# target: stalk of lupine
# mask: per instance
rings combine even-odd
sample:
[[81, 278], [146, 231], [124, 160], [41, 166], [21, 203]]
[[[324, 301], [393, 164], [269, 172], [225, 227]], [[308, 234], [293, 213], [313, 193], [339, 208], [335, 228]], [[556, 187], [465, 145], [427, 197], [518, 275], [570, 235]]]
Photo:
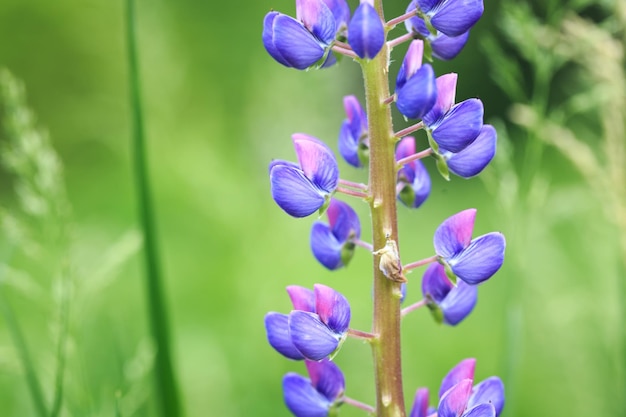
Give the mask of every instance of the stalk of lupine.
[[489, 163], [494, 157], [496, 150], [497, 135], [495, 129], [490, 125], [483, 125], [477, 138], [460, 152], [454, 153], [442, 147], [441, 146], [437, 152], [446, 163], [450, 171], [459, 176], [465, 178], [470, 178], [479, 174]]
[[346, 21], [349, 16], [349, 8], [345, 0], [296, 0], [296, 19], [278, 12], [272, 11], [265, 15], [263, 33], [263, 44], [270, 55], [277, 61], [286, 66], [302, 70], [317, 65], [324, 67], [334, 64], [336, 60], [330, 50], [331, 45], [337, 35], [338, 30], [345, 27]]
[[314, 291], [298, 286], [288, 286], [287, 290], [292, 302], [294, 309], [289, 315], [273, 312], [268, 313], [265, 318], [265, 324], [268, 340], [271, 346], [288, 358], [296, 360], [305, 359], [320, 360], [336, 352], [346, 338], [350, 320], [350, 305], [344, 296], [331, 288], [321, 284], [314, 284]]
[[422, 64], [424, 43], [420, 40], [415, 40], [411, 42], [397, 76], [395, 93], [396, 95], [396, 105], [401, 114], [409, 118], [416, 119], [422, 118], [435, 104], [437, 100], [437, 86], [435, 82], [434, 70], [430, 64]]
[[478, 99], [471, 99], [455, 104], [457, 74], [449, 73], [436, 78], [437, 94], [436, 103], [428, 113], [424, 115], [423, 120], [437, 146], [454, 153], [461, 151], [474, 141], [479, 134], [483, 125], [483, 115], [484, 111], [482, 102]]
[[428, 25], [450, 37], [457, 37], [465, 33], [479, 20], [483, 13], [484, 7], [482, 0], [413, 0], [407, 11], [418, 9], [418, 16], [422, 17]]
[[[429, 196], [431, 188], [431, 182], [429, 174], [421, 160], [414, 160], [404, 165], [398, 170], [396, 190], [397, 198], [406, 206], [410, 208], [417, 208], [421, 206]], [[396, 161], [416, 153], [415, 137], [407, 136], [402, 139], [398, 144], [396, 150]]]
[[294, 134], [292, 138], [299, 164], [281, 160], [272, 161], [269, 167], [272, 196], [277, 204], [290, 215], [296, 217], [305, 217], [319, 210], [323, 212], [330, 201], [331, 196], [337, 187], [339, 178], [339, 171], [336, 159], [329, 147], [316, 138], [303, 134]]
[[318, 362], [310, 361], [305, 361], [309, 378], [293, 373], [287, 373], [283, 379], [283, 393], [286, 406], [297, 417], [327, 417], [331, 411], [341, 405], [345, 387], [345, 380], [342, 372], [336, 364], [328, 360], [323, 360]]
[[[441, 60], [448, 60], [452, 59], [458, 55], [465, 45], [469, 36], [469, 30], [458, 36], [450, 37], [435, 29], [433, 33], [427, 26], [424, 20], [420, 16], [415, 16], [405, 21], [405, 26], [407, 31], [415, 36], [424, 39], [430, 45], [430, 49], [434, 57]], [[414, 0], [408, 5], [407, 12], [415, 10], [416, 6], [416, 0]]]
[[334, 270], [342, 267], [348, 265], [354, 254], [355, 245], [354, 241], [360, 239], [361, 228], [358, 216], [354, 210], [346, 203], [332, 198], [326, 212], [329, 222], [328, 224], [320, 221], [315, 222], [312, 227], [310, 239], [310, 243], [312, 251], [316, 259], [323, 265], [330, 270]]
[[477, 287], [468, 284], [463, 281], [459, 281], [456, 286], [451, 283], [446, 274], [443, 266], [437, 263], [433, 263], [427, 268], [422, 279], [422, 291], [424, 298], [436, 321], [455, 326], [471, 313], [477, 301]]
[[367, 128], [367, 117], [358, 100], [354, 95], [344, 97], [343, 101], [344, 107], [347, 117], [343, 122], [340, 131], [338, 145], [339, 151], [345, 161], [356, 168], [360, 168], [367, 164], [369, 157], [369, 140]]
[[440, 401], [438, 411], [438, 416], [445, 417], [455, 416], [476, 417], [480, 416], [491, 417], [499, 416], [504, 406], [504, 386], [500, 378], [492, 376], [473, 386], [476, 359], [470, 358], [462, 361], [450, 370], [442, 382], [439, 392]]
[[476, 209], [467, 209], [448, 218], [436, 230], [434, 236], [434, 247], [440, 263], [445, 267], [446, 274], [455, 282], [457, 277], [471, 285], [475, 285], [488, 279], [501, 267], [504, 259], [505, 239], [501, 233], [493, 232], [471, 239], [475, 221]]
[[385, 42], [385, 32], [383, 24], [379, 15], [373, 5], [373, 0], [361, 0], [348, 26], [348, 42], [356, 54], [362, 59], [370, 59], [375, 57], [382, 48]]

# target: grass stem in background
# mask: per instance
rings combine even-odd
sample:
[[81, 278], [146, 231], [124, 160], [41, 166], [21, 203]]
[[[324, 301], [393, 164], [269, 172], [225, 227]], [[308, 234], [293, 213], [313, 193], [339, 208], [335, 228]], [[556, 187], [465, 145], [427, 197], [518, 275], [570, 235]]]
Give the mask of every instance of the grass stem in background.
[[132, 149], [140, 223], [144, 239], [145, 271], [147, 298], [152, 335], [156, 351], [154, 367], [157, 390], [155, 397], [157, 401], [160, 415], [164, 417], [176, 417], [181, 415], [177, 386], [173, 369], [170, 350], [170, 341], [166, 306], [163, 292], [162, 277], [159, 262], [153, 207], [151, 201], [147, 162], [138, 70], [134, 0], [126, 0], [126, 27], [129, 73], [129, 80], [132, 132]]
[[43, 417], [48, 417], [48, 413], [40, 383], [28, 349], [27, 344], [20, 326], [7, 299], [5, 298], [3, 285], [0, 285], [0, 307], [13, 341], [20, 358], [34, 407], [38, 416]]

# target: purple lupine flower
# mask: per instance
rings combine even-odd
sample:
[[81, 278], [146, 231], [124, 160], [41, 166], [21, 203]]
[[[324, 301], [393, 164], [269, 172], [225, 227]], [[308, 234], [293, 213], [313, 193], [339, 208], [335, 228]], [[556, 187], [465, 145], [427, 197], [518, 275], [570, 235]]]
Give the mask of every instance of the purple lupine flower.
[[[448, 60], [452, 59], [458, 55], [465, 45], [469, 36], [469, 30], [458, 36], [452, 37], [448, 36], [437, 30], [434, 34], [431, 32], [422, 18], [418, 16], [414, 16], [405, 22], [405, 26], [408, 32], [413, 34], [429, 42], [432, 50], [432, 55], [436, 58], [442, 60]], [[406, 12], [415, 11], [417, 0], [413, 0], [407, 8]]]
[[429, 416], [436, 411], [431, 407], [429, 407], [429, 390], [426, 388], [419, 388], [416, 392], [412, 408], [409, 417], [425, 417]]
[[433, 67], [429, 64], [422, 64], [424, 46], [422, 40], [415, 40], [411, 42], [397, 76], [396, 81], [396, 105], [401, 114], [409, 118], [418, 119], [423, 117], [436, 104], [438, 92]]
[[434, 246], [440, 262], [444, 265], [447, 275], [454, 280], [456, 276], [472, 286], [488, 279], [501, 267], [504, 259], [505, 239], [501, 233], [493, 232], [472, 239], [476, 209], [467, 209], [452, 216], [445, 220], [437, 229], [434, 236]]
[[451, 283], [446, 274], [443, 266], [437, 263], [433, 263], [427, 268], [424, 274], [422, 282], [422, 292], [424, 297], [427, 301], [427, 305], [432, 312], [436, 320], [443, 323], [454, 326], [460, 322], [472, 312], [477, 300], [477, 287], [468, 284], [463, 281], [459, 281], [456, 286]]
[[423, 121], [431, 133], [434, 141], [441, 147], [451, 152], [457, 153], [464, 149], [477, 138], [483, 125], [483, 115], [484, 111], [482, 102], [478, 99], [469, 99], [454, 105], [456, 91], [457, 73], [449, 73], [436, 78], [437, 92], [437, 100], [431, 110], [423, 116]]
[[339, 151], [346, 162], [355, 167], [359, 168], [367, 164], [369, 157], [369, 142], [367, 121], [367, 117], [358, 100], [354, 95], [344, 97], [343, 101], [344, 107], [347, 117], [343, 122], [340, 131], [338, 145]]
[[371, 59], [375, 57], [382, 48], [385, 42], [385, 32], [382, 20], [373, 5], [371, 0], [361, 0], [348, 26], [348, 42], [356, 54], [362, 59]]
[[263, 33], [263, 44], [270, 55], [277, 61], [285, 66], [303, 70], [320, 63], [323, 67], [332, 65], [336, 60], [330, 52], [330, 47], [335, 38], [337, 30], [337, 23], [334, 13], [341, 15], [345, 14], [339, 1], [335, 2], [328, 2], [333, 6], [333, 10], [322, 0], [297, 0], [296, 5], [296, 19], [278, 12], [272, 11], [265, 15]]
[[297, 417], [325, 417], [329, 415], [330, 410], [341, 405], [345, 386], [345, 380], [343, 374], [336, 364], [328, 360], [323, 360], [318, 362], [310, 361], [305, 361], [310, 379], [294, 373], [287, 373], [283, 379], [283, 393], [286, 406]]
[[277, 204], [286, 212], [293, 217], [305, 217], [318, 210], [322, 211], [326, 208], [331, 196], [337, 187], [339, 178], [339, 172], [337, 162], [331, 150], [321, 141], [313, 137], [303, 134], [294, 134], [292, 137], [299, 164], [281, 160], [272, 161], [269, 167], [272, 195]]
[[504, 386], [500, 378], [493, 376], [486, 379], [472, 387], [476, 360], [471, 358], [462, 361], [453, 368], [443, 379], [439, 392], [440, 401], [438, 411], [438, 417], [495, 417], [499, 416], [504, 406]]
[[[421, 160], [415, 160], [406, 164], [398, 170], [397, 177], [396, 194], [399, 201], [410, 208], [417, 208], [421, 206], [428, 197], [431, 189], [431, 182], [430, 177], [426, 169]], [[408, 135], [400, 141], [396, 149], [396, 161], [415, 154], [416, 147], [414, 137]]]
[[483, 13], [484, 7], [482, 0], [418, 0], [412, 2], [409, 11], [417, 7], [421, 15], [437, 30], [450, 37], [456, 37], [465, 33], [479, 20]]
[[350, 306], [345, 297], [331, 288], [320, 284], [314, 284], [314, 291], [298, 286], [288, 286], [287, 290], [292, 302], [294, 309], [289, 315], [272, 312], [268, 313], [265, 318], [265, 324], [268, 340], [271, 346], [288, 358], [296, 360], [305, 359], [320, 360], [335, 352], [341, 345], [345, 339], [349, 328], [350, 316]]
[[328, 269], [333, 270], [346, 266], [350, 261], [354, 253], [355, 245], [354, 240], [360, 238], [361, 228], [358, 216], [354, 210], [346, 203], [332, 198], [326, 212], [329, 222], [328, 224], [320, 221], [314, 223], [311, 231], [310, 242], [311, 248], [314, 255], [317, 260]]
[[465, 178], [469, 178], [478, 175], [489, 163], [493, 159], [496, 149], [497, 135], [495, 129], [490, 125], [483, 125], [479, 134], [474, 141], [460, 152], [454, 153], [440, 147], [438, 152], [446, 162], [450, 171], [459, 176]]

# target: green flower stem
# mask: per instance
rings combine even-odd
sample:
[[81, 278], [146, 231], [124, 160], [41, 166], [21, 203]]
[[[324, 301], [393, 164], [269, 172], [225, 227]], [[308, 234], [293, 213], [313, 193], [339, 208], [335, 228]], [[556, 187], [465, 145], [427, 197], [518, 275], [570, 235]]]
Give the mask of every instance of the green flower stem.
[[[398, 242], [395, 186], [396, 180], [395, 143], [390, 107], [383, 102], [390, 95], [388, 81], [388, 49], [385, 45], [374, 59], [361, 61], [365, 87], [370, 145], [370, 167], [369, 178], [370, 206], [372, 222], [373, 248], [379, 250], [385, 247], [388, 239]], [[376, 412], [378, 417], [405, 417], [401, 367], [400, 320], [400, 283], [393, 281], [385, 276], [379, 267], [381, 258], [380, 254], [373, 257], [374, 303], [372, 333], [379, 336], [371, 342], [374, 362], [376, 393]], [[375, 0], [375, 8], [383, 20], [382, 0]]]
[[132, 145], [140, 222], [143, 231], [146, 278], [147, 301], [149, 310], [149, 319], [156, 350], [155, 358], [156, 396], [160, 415], [164, 417], [176, 417], [181, 415], [178, 391], [171, 360], [167, 313], [163, 291], [157, 244], [154, 215], [151, 200], [145, 144], [139, 81], [136, 36], [134, 0], [126, 0], [127, 14], [126, 24], [129, 70], [129, 86], [133, 128]]

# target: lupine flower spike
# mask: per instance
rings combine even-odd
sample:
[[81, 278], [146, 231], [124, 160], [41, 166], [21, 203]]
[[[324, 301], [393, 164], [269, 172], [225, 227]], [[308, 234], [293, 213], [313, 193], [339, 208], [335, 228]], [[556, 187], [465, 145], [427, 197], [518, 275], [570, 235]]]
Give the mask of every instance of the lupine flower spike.
[[353, 257], [355, 246], [354, 242], [360, 238], [361, 228], [358, 216], [354, 210], [346, 203], [332, 198], [330, 204], [326, 212], [329, 222], [328, 224], [320, 221], [314, 223], [311, 232], [310, 242], [312, 251], [316, 259], [328, 269], [333, 270], [346, 266]]
[[[431, 182], [430, 177], [423, 163], [419, 159], [408, 163], [398, 170], [397, 177], [396, 194], [399, 201], [409, 208], [417, 208], [421, 206], [429, 196], [431, 188]], [[415, 142], [415, 138], [411, 136], [407, 136], [398, 143], [396, 150], [396, 161], [415, 154], [416, 147]]]
[[331, 288], [320, 284], [314, 284], [314, 291], [298, 286], [292, 286], [286, 287], [295, 309], [288, 315], [272, 312], [268, 313], [265, 318], [265, 323], [268, 340], [271, 346], [288, 358], [297, 360], [301, 359], [320, 360], [336, 352], [346, 338], [350, 320], [350, 306], [345, 297]]
[[504, 260], [505, 242], [504, 236], [500, 233], [496, 232], [489, 233], [472, 239], [472, 235], [476, 213], [476, 209], [468, 209], [452, 216], [443, 222], [437, 229], [434, 236], [434, 245], [436, 253], [444, 267], [448, 276], [456, 283], [456, 276], [472, 286], [488, 279], [500, 268]]
[[328, 67], [337, 61], [329, 50], [339, 30], [340, 37], [342, 28], [345, 28], [347, 18], [349, 14], [349, 9], [345, 0], [297, 0], [296, 5], [296, 19], [278, 12], [272, 11], [267, 14], [264, 21], [263, 36], [263, 43], [269, 54], [278, 62], [286, 66], [302, 70], [314, 66]]
[[329, 415], [331, 410], [341, 405], [345, 386], [345, 380], [343, 374], [336, 364], [328, 360], [317, 362], [305, 360], [310, 379], [294, 373], [288, 373], [283, 379], [283, 393], [285, 403], [290, 411], [297, 417], [324, 417]]
[[285, 212], [294, 217], [305, 217], [318, 210], [322, 212], [327, 206], [333, 193], [337, 187], [339, 178], [339, 172], [337, 162], [331, 150], [321, 141], [313, 137], [302, 134], [294, 134], [292, 137], [299, 164], [281, 160], [274, 160], [269, 167], [272, 196], [276, 202]]
[[422, 291], [424, 298], [436, 321], [455, 326], [471, 313], [477, 301], [477, 287], [460, 280], [455, 287], [447, 277], [444, 267], [437, 263], [433, 263], [427, 268], [424, 274], [422, 282]]
[[418, 119], [422, 118], [435, 105], [437, 98], [437, 87], [435, 81], [434, 70], [430, 64], [426, 64], [422, 65], [423, 51], [423, 42], [420, 40], [414, 40], [410, 44], [396, 79], [396, 105], [401, 114], [409, 118]]
[[348, 27], [348, 42], [356, 54], [362, 59], [373, 59], [383, 47], [385, 40], [385, 33], [383, 24], [379, 15], [375, 9], [372, 0], [361, 0], [360, 4], [355, 11]]
[[343, 122], [340, 131], [338, 144], [339, 152], [347, 163], [357, 168], [364, 167], [369, 159], [369, 142], [367, 122], [367, 117], [358, 100], [354, 95], [344, 97], [343, 101], [344, 107], [347, 117]]

